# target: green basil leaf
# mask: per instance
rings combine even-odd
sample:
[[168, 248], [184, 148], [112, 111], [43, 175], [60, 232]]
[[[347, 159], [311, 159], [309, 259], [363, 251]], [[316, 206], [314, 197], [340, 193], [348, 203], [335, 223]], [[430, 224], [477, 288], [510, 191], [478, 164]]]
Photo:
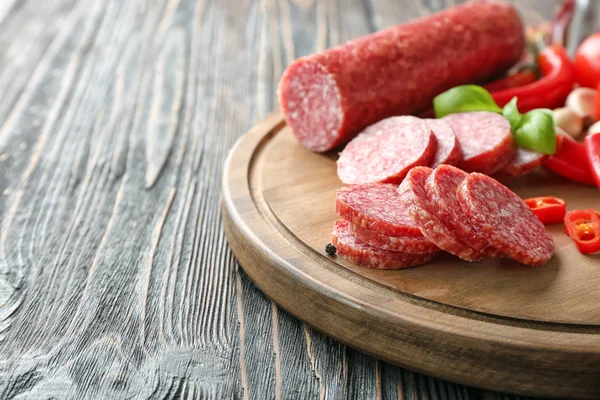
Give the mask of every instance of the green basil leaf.
[[513, 97], [510, 102], [505, 105], [503, 109], [503, 113], [504, 117], [508, 119], [510, 123], [512, 132], [515, 132], [519, 126], [522, 120], [523, 115], [519, 113], [517, 106], [517, 97]]
[[551, 110], [547, 109], [535, 109], [523, 115], [522, 119], [517, 129], [513, 132], [515, 141], [519, 146], [545, 154], [553, 155], [556, 151], [556, 129], [554, 116]]
[[447, 115], [455, 113], [474, 111], [487, 111], [501, 113], [502, 109], [498, 107], [490, 93], [482, 87], [475, 85], [465, 85], [455, 87], [439, 95], [434, 98], [434, 108], [436, 117], [441, 118]]

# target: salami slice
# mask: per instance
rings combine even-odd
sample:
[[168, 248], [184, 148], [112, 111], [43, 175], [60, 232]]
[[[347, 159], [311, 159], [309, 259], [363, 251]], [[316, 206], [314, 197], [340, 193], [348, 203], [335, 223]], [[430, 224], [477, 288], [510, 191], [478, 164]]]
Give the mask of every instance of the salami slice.
[[441, 164], [458, 165], [462, 160], [462, 152], [457, 138], [451, 125], [447, 122], [441, 119], [428, 119], [424, 121], [431, 129], [437, 140], [437, 150], [430, 166], [434, 168]]
[[494, 179], [480, 173], [472, 173], [458, 186], [457, 195], [462, 210], [471, 224], [477, 231], [481, 235], [498, 250], [521, 263], [536, 266], [544, 264], [552, 257], [555, 247], [552, 237], [543, 225], [519, 196]]
[[507, 177], [520, 177], [532, 171], [541, 166], [545, 156], [543, 154], [519, 148], [517, 148], [515, 159], [498, 172], [498, 177], [504, 178]]
[[410, 237], [408, 236], [398, 237], [382, 235], [373, 231], [358, 226], [350, 225], [351, 232], [359, 239], [372, 246], [386, 250], [393, 251], [398, 251], [416, 254], [425, 254], [439, 251], [440, 249], [434, 244], [423, 236], [419, 237]]
[[425, 237], [442, 249], [467, 261], [477, 261], [482, 258], [482, 254], [462, 242], [455, 236], [454, 232], [447, 228], [443, 222], [437, 217], [424, 186], [427, 179], [433, 169], [426, 167], [415, 167], [409, 173], [398, 189], [402, 200], [408, 208], [408, 212]]
[[442, 165], [432, 171], [425, 183], [425, 188], [437, 217], [448, 229], [452, 231], [459, 240], [472, 248], [485, 255], [494, 256], [501, 254], [471, 226], [463, 212], [456, 196], [456, 189], [469, 174], [455, 167], [447, 165]]
[[350, 230], [350, 222], [343, 220], [338, 220], [334, 225], [332, 236], [332, 243], [337, 247], [337, 254], [351, 263], [354, 264], [377, 269], [400, 269], [420, 265], [428, 262], [432, 260], [436, 253], [418, 254], [413, 254], [404, 252], [383, 250], [372, 246], [355, 237]]
[[350, 222], [355, 226], [367, 229], [383, 235], [401, 237], [405, 236], [414, 237], [423, 237], [418, 227], [409, 215], [397, 192], [397, 186], [392, 184], [369, 184], [367, 185], [356, 185], [341, 188], [336, 195], [335, 210], [340, 217]]
[[458, 139], [463, 155], [463, 160], [458, 166], [462, 169], [469, 172], [479, 172], [490, 175], [500, 170], [514, 159], [515, 153], [509, 121], [501, 115], [490, 112], [467, 112], [448, 115], [442, 119], [451, 124]]
[[338, 176], [344, 184], [358, 184], [379, 182], [400, 183], [412, 166], [419, 165], [428, 165], [435, 154], [437, 145], [435, 137], [428, 126], [420, 119], [410, 116], [402, 116], [388, 118], [370, 126], [349, 143], [341, 153], [337, 163]]

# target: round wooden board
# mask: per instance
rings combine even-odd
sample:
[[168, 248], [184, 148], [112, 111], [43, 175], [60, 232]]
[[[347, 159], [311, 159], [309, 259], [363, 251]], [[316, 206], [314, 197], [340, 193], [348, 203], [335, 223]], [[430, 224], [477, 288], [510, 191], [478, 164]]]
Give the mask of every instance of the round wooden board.
[[[546, 265], [537, 268], [525, 266], [509, 260], [487, 259], [478, 263], [467, 263], [447, 254], [424, 266], [396, 271], [382, 271], [354, 266], [337, 257], [327, 257], [322, 248], [330, 241], [332, 224], [337, 218], [333, 209], [336, 190], [342, 185], [336, 176], [335, 154], [326, 155], [311, 153], [298, 144], [279, 112], [259, 123], [237, 142], [226, 162], [223, 180], [223, 215], [226, 234], [234, 253], [249, 276], [268, 296], [292, 314], [338, 340], [379, 358], [423, 373], [482, 388], [528, 395], [565, 398], [600, 398], [600, 256], [582, 256], [558, 225], [550, 228], [556, 243], [556, 254]], [[567, 182], [540, 171], [508, 184], [521, 196], [557, 195], [566, 199], [569, 209], [600, 207], [600, 193], [597, 189]]]

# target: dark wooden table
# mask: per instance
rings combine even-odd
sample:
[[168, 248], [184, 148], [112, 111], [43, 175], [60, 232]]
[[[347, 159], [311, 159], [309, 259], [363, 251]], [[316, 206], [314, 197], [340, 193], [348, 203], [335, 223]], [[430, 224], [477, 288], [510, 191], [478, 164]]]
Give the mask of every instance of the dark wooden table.
[[[274, 89], [283, 70], [294, 58], [454, 4], [452, 0], [260, 0], [138, 0], [74, 1], [1, 0], [0, 5], [0, 355], [0, 398], [246, 398], [250, 399], [361, 398], [502, 399], [515, 397], [482, 391], [420, 375], [366, 356], [317, 332], [270, 302], [247, 278], [231, 254], [222, 231], [219, 209], [221, 172], [227, 152], [245, 131], [277, 107]], [[554, 1], [520, 0], [517, 5], [528, 23], [539, 23], [553, 12]]]

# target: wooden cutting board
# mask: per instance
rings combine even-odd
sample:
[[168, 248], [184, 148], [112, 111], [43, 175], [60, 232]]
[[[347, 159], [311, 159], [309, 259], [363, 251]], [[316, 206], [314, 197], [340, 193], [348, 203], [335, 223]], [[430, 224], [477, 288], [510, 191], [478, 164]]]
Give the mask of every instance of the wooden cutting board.
[[[342, 185], [336, 174], [336, 154], [314, 154], [298, 144], [279, 112], [259, 123], [237, 142], [226, 162], [223, 180], [223, 214], [225, 231], [233, 252], [248, 275], [270, 298], [297, 317], [338, 340], [379, 358], [422, 373], [481, 388], [538, 396], [600, 398], [600, 255], [582, 256], [559, 225], [549, 227], [557, 246], [555, 256], [543, 267], [530, 267], [505, 259], [487, 259], [478, 263], [468, 263], [445, 254], [427, 265], [398, 271], [383, 271], [354, 266], [337, 257], [327, 257], [323, 246], [330, 241], [332, 225], [337, 218], [333, 208], [336, 190]], [[600, 208], [600, 193], [597, 189], [569, 182], [541, 171], [509, 183], [510, 187], [523, 197], [555, 195], [566, 199], [569, 209]]]

